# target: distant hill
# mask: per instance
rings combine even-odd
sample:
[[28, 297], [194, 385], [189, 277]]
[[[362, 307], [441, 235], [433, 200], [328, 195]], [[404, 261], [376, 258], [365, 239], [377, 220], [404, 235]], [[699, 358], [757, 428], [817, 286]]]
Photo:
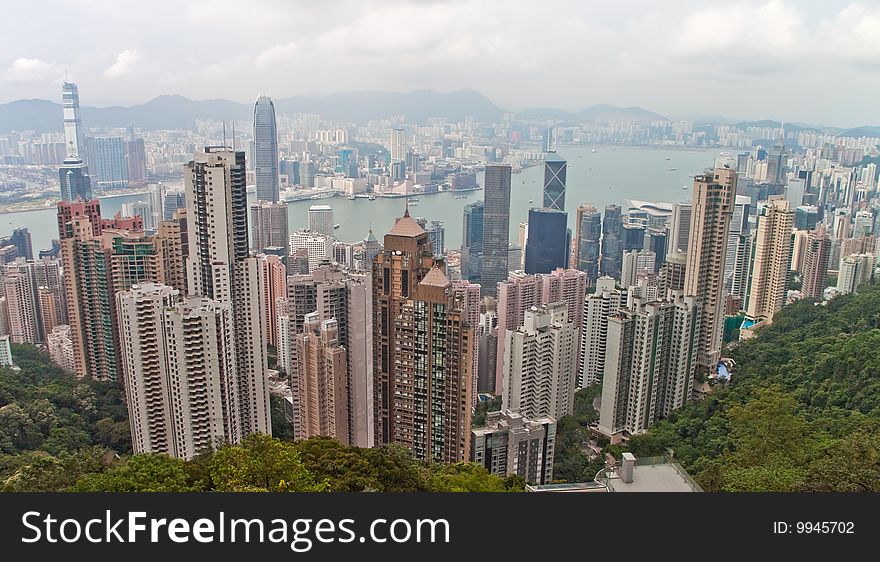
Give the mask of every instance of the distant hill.
[[880, 126], [863, 126], [845, 130], [839, 133], [844, 136], [859, 138], [857, 137], [880, 137]]
[[643, 123], [659, 120], [669, 120], [666, 117], [639, 107], [620, 107], [604, 104], [598, 104], [577, 112], [567, 112], [551, 108], [535, 108], [525, 110], [517, 114], [517, 118], [528, 121], [556, 120], [566, 122], [595, 122], [622, 121], [626, 122]]
[[[278, 114], [317, 113], [329, 120], [360, 122], [404, 114], [409, 122], [423, 122], [430, 117], [442, 117], [458, 122], [469, 116], [484, 122], [499, 122], [504, 112], [483, 95], [472, 90], [462, 90], [448, 93], [424, 90], [407, 93], [368, 91], [333, 94], [320, 98], [294, 97], [273, 99]], [[82, 106], [82, 119], [85, 127], [122, 127], [130, 124], [147, 130], [189, 128], [199, 119], [249, 120], [252, 116], [253, 105], [221, 99], [209, 100], [193, 100], [177, 95], [162, 95], [142, 104], [127, 107], [115, 106], [99, 108]], [[34, 130], [41, 132], [62, 130], [62, 111], [60, 103], [33, 99], [0, 104], [0, 132], [19, 130]]]

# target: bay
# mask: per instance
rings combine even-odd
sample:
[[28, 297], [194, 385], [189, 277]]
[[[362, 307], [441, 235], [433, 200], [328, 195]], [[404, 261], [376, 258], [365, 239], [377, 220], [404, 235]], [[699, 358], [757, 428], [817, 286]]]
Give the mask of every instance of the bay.
[[[712, 167], [717, 149], [679, 149], [675, 148], [562, 145], [557, 152], [568, 161], [565, 207], [570, 228], [574, 229], [576, 207], [581, 203], [591, 203], [602, 212], [607, 204], [622, 204], [627, 199], [674, 203], [689, 199], [694, 175]], [[306, 228], [308, 209], [312, 204], [328, 204], [334, 209], [334, 222], [341, 225], [334, 233], [341, 241], [353, 242], [365, 239], [370, 227], [379, 240], [405, 211], [404, 198], [350, 199], [341, 196], [327, 199], [289, 202], [289, 229]], [[444, 222], [445, 228], [445, 242], [448, 249], [458, 249], [461, 243], [463, 207], [483, 198], [482, 190], [468, 192], [413, 195], [420, 200], [410, 208], [411, 215]], [[519, 222], [527, 220], [529, 208], [541, 206], [544, 165], [534, 165], [512, 175], [510, 235], [513, 242], [517, 241]], [[51, 247], [51, 239], [58, 239], [55, 207], [40, 210], [0, 214], [0, 234], [9, 234], [13, 228], [27, 227], [31, 233], [34, 249]], [[145, 199], [146, 194], [101, 198], [102, 216], [109, 217], [121, 210], [123, 203]], [[478, 173], [478, 183], [482, 186], [483, 174]], [[455, 199], [466, 194], [467, 199]]]

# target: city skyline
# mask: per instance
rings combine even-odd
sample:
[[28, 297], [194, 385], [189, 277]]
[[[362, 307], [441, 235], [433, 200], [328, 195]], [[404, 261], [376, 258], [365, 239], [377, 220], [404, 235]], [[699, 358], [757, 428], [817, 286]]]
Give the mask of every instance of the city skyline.
[[[674, 119], [720, 116], [735, 119], [774, 119], [847, 127], [878, 123], [880, 115], [871, 113], [870, 93], [878, 84], [875, 38], [880, 27], [880, 8], [845, 1], [799, 4], [777, 0], [748, 0], [729, 7], [720, 2], [685, 2], [660, 10], [646, 0], [621, 6], [592, 6], [586, 11], [580, 3], [564, 2], [552, 8], [526, 4], [505, 14], [491, 9], [494, 3], [478, 1], [358, 3], [344, 0], [313, 6], [294, 6], [265, 1], [259, 9], [241, 11], [237, 23], [261, 31], [257, 39], [247, 32], [230, 35], [227, 53], [218, 59], [212, 46], [189, 43], [206, 24], [202, 2], [193, 3], [180, 11], [170, 2], [153, 3], [150, 10], [125, 10], [116, 3], [94, 2], [70, 11], [61, 1], [34, 14], [32, 4], [12, 4], [7, 15], [13, 20], [39, 17], [48, 29], [62, 26], [71, 40], [54, 46], [23, 26], [10, 28], [10, 52], [0, 59], [1, 102], [36, 97], [51, 99], [66, 76], [80, 84], [98, 106], [141, 103], [161, 94], [180, 94], [197, 100], [224, 97], [245, 102], [253, 99], [252, 84], [278, 98], [299, 95], [313, 96], [351, 90], [352, 78], [361, 90], [475, 89], [510, 111], [549, 106], [573, 112], [598, 103], [645, 107]], [[724, 87], [710, 99], [686, 93], [707, 78]], [[365, 48], [355, 32], [389, 28], [398, 30]], [[789, 96], [792, 90], [807, 88], [827, 101], [817, 108], [812, 99]], [[786, 88], [763, 87], [759, 104], [750, 81], [772, 79]], [[106, 45], [100, 54], [90, 52], [86, 39], [100, 31]], [[575, 83], [564, 91], [541, 86], [563, 74]], [[332, 56], [338, 72], [317, 78], [325, 56]], [[708, 41], [705, 31], [723, 23], [726, 28], [723, 40]], [[304, 23], [334, 13], [332, 24], [315, 29]], [[550, 24], [558, 31], [551, 38], [530, 31]], [[837, 77], [854, 80], [852, 89], [832, 88]], [[586, 63], [593, 69], [588, 78], [570, 70]], [[173, 44], [155, 40], [158, 33], [175, 35]], [[423, 19], [434, 22], [429, 30], [412, 23]], [[815, 63], [806, 69], [796, 62], [806, 56]], [[486, 53], [475, 65], [470, 55], [477, 50]], [[398, 65], [383, 64], [388, 57], [397, 57]], [[300, 77], [294, 83], [283, 77], [293, 73]], [[712, 73], [722, 63], [725, 72]], [[570, 15], [560, 23], [559, 12]], [[650, 83], [652, 95], [642, 93]]]

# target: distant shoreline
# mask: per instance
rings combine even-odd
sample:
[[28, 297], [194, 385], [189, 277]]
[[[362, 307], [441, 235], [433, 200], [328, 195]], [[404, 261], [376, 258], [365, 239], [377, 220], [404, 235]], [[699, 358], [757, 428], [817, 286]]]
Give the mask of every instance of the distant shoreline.
[[[44, 205], [39, 207], [32, 207], [17, 209], [0, 209], [0, 215], [5, 214], [11, 214], [25, 212], [32, 212], [48, 210], [53, 210], [56, 208], [56, 204], [50, 205], [45, 205], [46, 198], [40, 201]], [[135, 191], [137, 192], [103, 195], [98, 197], [99, 200], [104, 199], [141, 195], [148, 193], [148, 191]]]

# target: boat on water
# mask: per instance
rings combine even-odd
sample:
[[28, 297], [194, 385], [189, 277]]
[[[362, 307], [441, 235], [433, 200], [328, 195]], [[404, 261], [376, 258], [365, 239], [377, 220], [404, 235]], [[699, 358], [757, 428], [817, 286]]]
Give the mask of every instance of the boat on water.
[[685, 184], [682, 188], [682, 190], [687, 190], [688, 188], [687, 184], [686, 186]]
[[678, 169], [674, 167], [672, 167], [668, 169], [670, 170], [668, 171], [675, 171]]
[[418, 202], [410, 202], [408, 203], [410, 207], [417, 206], [418, 204]]
[[373, 195], [369, 195], [368, 198], [368, 200], [373, 201], [377, 200], [375, 199], [377, 198]]
[[528, 203], [533, 203], [534, 201], [533, 200], [529, 200]]
[[465, 195], [461, 196], [457, 196], [453, 197], [456, 199], [466, 199], [469, 197]]
[[349, 195], [348, 199], [351, 200], [355, 200], [356, 198], [354, 194], [350, 194], [352, 195]]
[[668, 161], [672, 159], [670, 157], [666, 157], [665, 160]]
[[417, 198], [409, 198], [408, 201], [411, 202], [417, 202], [420, 200]]
[[597, 151], [595, 148], [591, 150], [592, 153], [596, 153]]
[[338, 223], [333, 225], [333, 228], [336, 229], [340, 228], [341, 225]]

